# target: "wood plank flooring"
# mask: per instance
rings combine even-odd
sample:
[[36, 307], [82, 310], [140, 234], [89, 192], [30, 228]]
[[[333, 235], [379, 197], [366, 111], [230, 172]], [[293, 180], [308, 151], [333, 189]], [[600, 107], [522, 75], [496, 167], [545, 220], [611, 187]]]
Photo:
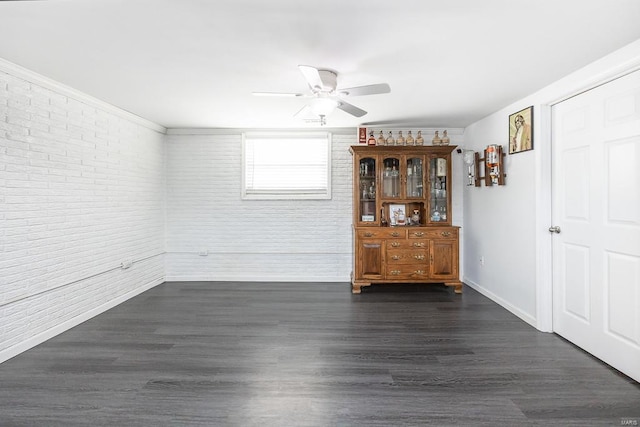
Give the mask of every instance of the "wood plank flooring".
[[465, 287], [463, 296], [437, 285], [372, 286], [353, 296], [348, 283], [281, 283], [167, 282], [9, 361], [0, 365], [0, 426], [472, 426], [611, 426], [640, 424], [640, 385], [555, 335], [541, 333], [471, 289]]

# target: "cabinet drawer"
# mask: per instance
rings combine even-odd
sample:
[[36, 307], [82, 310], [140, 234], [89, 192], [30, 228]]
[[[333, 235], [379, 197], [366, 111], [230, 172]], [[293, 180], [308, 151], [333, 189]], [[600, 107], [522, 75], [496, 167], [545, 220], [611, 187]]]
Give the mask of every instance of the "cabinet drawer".
[[429, 272], [427, 266], [423, 266], [411, 265], [408, 264], [404, 265], [401, 264], [397, 265], [388, 265], [386, 269], [386, 279], [391, 280], [407, 280], [405, 279], [420, 280], [427, 279], [429, 276]]
[[458, 237], [458, 228], [437, 228], [433, 229], [422, 228], [418, 229], [412, 229], [408, 231], [408, 239], [433, 239], [435, 238], [440, 239], [445, 238], [449, 238], [453, 239]]
[[392, 239], [388, 239], [386, 242], [386, 247], [388, 250], [399, 249], [429, 249], [429, 240], [423, 239], [400, 240]]
[[404, 229], [390, 228], [377, 228], [361, 229], [357, 230], [357, 234], [358, 238], [391, 238], [406, 239], [406, 230]]
[[399, 264], [413, 264], [417, 266], [416, 268], [423, 268], [423, 269], [427, 267], [429, 258], [427, 250], [387, 250], [386, 261], [388, 265]]

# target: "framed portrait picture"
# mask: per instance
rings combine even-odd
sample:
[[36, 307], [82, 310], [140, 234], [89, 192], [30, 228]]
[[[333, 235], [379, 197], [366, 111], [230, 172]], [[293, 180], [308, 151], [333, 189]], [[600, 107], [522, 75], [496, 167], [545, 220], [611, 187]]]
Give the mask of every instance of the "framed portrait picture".
[[533, 148], [533, 106], [531, 106], [510, 115], [509, 116], [509, 154], [513, 154], [534, 149]]
[[406, 225], [406, 206], [403, 204], [390, 204], [389, 207], [389, 211], [390, 225], [395, 226], [402, 226]]

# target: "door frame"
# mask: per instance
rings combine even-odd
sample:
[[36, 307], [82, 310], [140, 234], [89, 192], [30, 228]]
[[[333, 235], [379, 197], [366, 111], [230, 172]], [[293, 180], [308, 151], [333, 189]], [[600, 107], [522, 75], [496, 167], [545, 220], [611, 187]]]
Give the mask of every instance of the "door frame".
[[[547, 230], [552, 224], [552, 161], [553, 147], [552, 132], [553, 128], [552, 115], [552, 107], [557, 104], [624, 76], [640, 70], [640, 56], [623, 61], [595, 75], [586, 75], [570, 86], [563, 96], [540, 102], [537, 113], [539, 127], [533, 130], [540, 136], [534, 151], [536, 166], [535, 191], [536, 211], [535, 215], [536, 273], [536, 328], [543, 332], [553, 332], [553, 269], [552, 234]], [[587, 74], [583, 70], [576, 73]]]

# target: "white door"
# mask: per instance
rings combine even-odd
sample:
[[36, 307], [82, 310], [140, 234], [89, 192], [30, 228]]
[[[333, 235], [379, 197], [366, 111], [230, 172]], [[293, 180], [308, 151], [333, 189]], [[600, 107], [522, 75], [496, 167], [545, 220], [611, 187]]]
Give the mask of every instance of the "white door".
[[555, 105], [552, 109], [553, 145], [552, 169], [553, 225], [559, 227], [559, 233], [553, 233], [553, 325], [554, 331], [634, 379], [640, 382], [640, 70]]

